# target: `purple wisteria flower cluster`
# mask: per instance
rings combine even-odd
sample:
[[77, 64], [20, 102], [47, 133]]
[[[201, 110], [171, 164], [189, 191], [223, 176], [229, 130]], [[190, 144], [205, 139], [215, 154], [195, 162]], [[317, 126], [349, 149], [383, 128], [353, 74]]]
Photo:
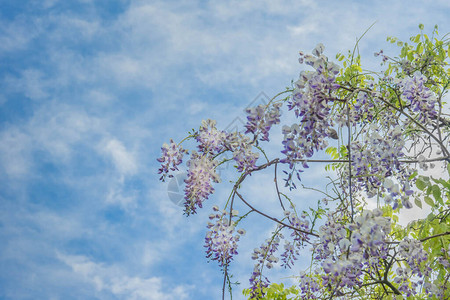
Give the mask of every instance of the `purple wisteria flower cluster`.
[[[353, 105], [352, 109], [348, 111], [348, 114], [344, 113], [339, 114], [335, 118], [337, 124], [341, 127], [346, 127], [348, 122], [354, 126], [355, 126], [359, 123], [370, 123], [375, 117], [376, 112], [374, 111], [375, 103], [379, 102], [376, 98], [372, 100], [367, 92], [362, 92], [360, 91], [357, 95]], [[370, 87], [374, 85], [369, 85]]]
[[290, 236], [292, 238], [292, 242], [285, 240], [284, 251], [281, 255], [282, 259], [282, 263], [281, 266], [291, 268], [294, 264], [294, 260], [296, 260], [300, 250], [304, 247], [305, 243], [309, 241], [309, 236], [306, 232], [310, 232], [310, 222], [306, 218], [306, 214], [303, 213], [299, 218], [296, 213], [286, 210], [284, 213], [290, 225], [297, 230], [292, 230]]
[[[403, 267], [398, 267], [396, 270], [397, 277], [393, 281], [399, 285], [399, 291], [404, 292], [407, 297], [417, 294], [417, 286], [423, 282], [422, 278], [430, 276], [431, 268], [425, 264], [428, 259], [428, 254], [424, 251], [422, 243], [419, 241], [407, 237], [399, 243], [398, 253], [400, 257], [406, 261], [406, 265]], [[413, 276], [417, 277], [419, 281], [412, 281], [408, 280]]]
[[253, 141], [247, 136], [239, 132], [233, 132], [227, 136], [226, 144], [228, 149], [232, 151], [233, 159], [236, 163], [236, 167], [239, 172], [245, 171], [248, 172], [255, 168], [257, 161], [259, 157], [259, 153], [253, 151]]
[[212, 182], [216, 183], [220, 182], [220, 178], [215, 169], [217, 165], [217, 161], [208, 159], [210, 158], [205, 155], [200, 155], [196, 152], [191, 153], [191, 158], [187, 163], [188, 168], [187, 178], [185, 181], [186, 185], [185, 190], [185, 213], [188, 214], [195, 213], [197, 207], [201, 208], [204, 200], [208, 199], [209, 195], [214, 192], [214, 187], [212, 186]]
[[409, 105], [411, 110], [418, 115], [418, 121], [426, 124], [435, 119], [438, 113], [437, 114], [436, 108], [437, 100], [433, 92], [426, 86], [427, 78], [417, 70], [411, 77], [407, 76], [398, 82], [399, 87], [401, 92], [401, 98]]
[[168, 173], [179, 170], [178, 167], [182, 162], [183, 155], [189, 152], [178, 145], [171, 139], [169, 144], [164, 143], [161, 149], [162, 151], [162, 156], [156, 160], [162, 164], [158, 171], [158, 174], [163, 174], [160, 178], [161, 181], [165, 181], [166, 176], [170, 178], [174, 176]]
[[[305, 288], [320, 285], [331, 286], [337, 291], [344, 288], [360, 287], [363, 283], [364, 275], [374, 269], [382, 270], [384, 267], [382, 262], [388, 259], [390, 248], [388, 241], [388, 235], [391, 231], [391, 223], [389, 218], [383, 217], [381, 210], [377, 209], [371, 211], [367, 210], [363, 211], [360, 215], [356, 216], [353, 223], [347, 224], [344, 220], [340, 219], [334, 220], [333, 216], [329, 214], [327, 223], [320, 227], [319, 234], [320, 238], [314, 245], [314, 259], [319, 262], [324, 272], [321, 276], [308, 276], [304, 274], [301, 278], [302, 296], [314, 298], [310, 291]], [[316, 284], [311, 282], [316, 279]]]
[[235, 222], [231, 220], [233, 216], [237, 216], [238, 212], [233, 210], [231, 218], [226, 211], [220, 212], [218, 206], [213, 206], [213, 212], [208, 218], [215, 223], [208, 222], [207, 228], [210, 230], [206, 234], [204, 247], [206, 248], [207, 258], [218, 261], [220, 267], [224, 267], [228, 265], [233, 258], [233, 256], [238, 254], [237, 249], [238, 245], [237, 244], [241, 236], [245, 234], [245, 230], [241, 229], [235, 230]]
[[282, 103], [275, 103], [270, 106], [261, 104], [256, 107], [252, 108], [247, 108], [246, 111], [248, 115], [247, 118], [246, 129], [246, 133], [252, 133], [256, 136], [261, 135], [260, 140], [265, 141], [269, 141], [269, 132], [272, 126], [280, 122], [281, 110]]
[[384, 179], [392, 176], [403, 171], [403, 167], [399, 161], [404, 155], [403, 150], [405, 143], [402, 137], [402, 129], [398, 126], [389, 128], [384, 135], [380, 135], [380, 130], [373, 126], [366, 130], [362, 130], [363, 137], [362, 141], [355, 141], [351, 143], [351, 159], [352, 173], [356, 179], [355, 190], [365, 190], [368, 196], [372, 197], [378, 194], [379, 188], [383, 186]]
[[198, 145], [199, 152], [207, 154], [215, 155], [225, 149], [225, 143], [227, 139], [227, 135], [228, 135], [225, 131], [221, 131], [216, 128], [216, 121], [208, 119], [209, 120], [203, 120], [198, 132], [196, 136], [196, 140], [199, 144]]
[[[184, 210], [187, 215], [196, 213], [196, 209], [202, 207], [202, 203], [214, 192], [214, 188], [212, 184], [220, 182], [220, 177], [216, 170], [217, 166], [222, 162], [217, 160], [218, 155], [227, 151], [232, 152], [232, 158], [236, 163], [236, 169], [240, 172], [245, 171], [249, 172], [254, 168], [259, 157], [259, 153], [253, 152], [253, 140], [249, 137], [239, 132], [234, 132], [230, 133], [216, 129], [216, 121], [208, 119], [203, 121], [198, 131], [192, 134], [198, 144], [198, 151], [191, 152], [190, 159], [185, 163], [188, 168], [187, 174], [186, 185], [184, 192], [185, 194]], [[189, 152], [176, 144], [171, 140], [169, 145], [165, 143], [162, 148], [162, 156], [157, 160], [162, 164], [158, 172], [162, 175], [160, 180], [164, 181], [166, 177], [172, 177], [171, 172], [180, 170], [177, 167], [182, 163], [183, 155]], [[267, 122], [273, 122], [276, 114], [274, 111], [270, 111], [266, 118]]]
[[252, 297], [256, 297], [263, 289], [268, 286], [270, 282], [268, 278], [262, 274], [264, 267], [272, 270], [274, 264], [278, 263], [279, 259], [275, 254], [279, 247], [281, 239], [285, 237], [283, 235], [280, 231], [281, 228], [278, 227], [275, 234], [271, 238], [266, 240], [259, 248], [255, 248], [251, 258], [256, 261], [252, 274], [249, 280], [250, 284], [251, 294]]
[[302, 72], [299, 79], [295, 84], [295, 88], [288, 103], [288, 109], [294, 111], [297, 118], [299, 118], [299, 122], [289, 126], [283, 126], [283, 131], [284, 136], [283, 143], [284, 148], [281, 152], [287, 156], [281, 160], [284, 163], [288, 163], [292, 169], [296, 161], [311, 157], [316, 151], [325, 149], [328, 145], [327, 138], [330, 134], [333, 125], [333, 121], [330, 114], [332, 104], [335, 99], [332, 93], [340, 87], [336, 82], [336, 76], [339, 72], [339, 68], [336, 64], [329, 62], [327, 57], [323, 55], [324, 46], [320, 43], [313, 51], [313, 55], [304, 55], [301, 51], [299, 61], [313, 67], [316, 71]]

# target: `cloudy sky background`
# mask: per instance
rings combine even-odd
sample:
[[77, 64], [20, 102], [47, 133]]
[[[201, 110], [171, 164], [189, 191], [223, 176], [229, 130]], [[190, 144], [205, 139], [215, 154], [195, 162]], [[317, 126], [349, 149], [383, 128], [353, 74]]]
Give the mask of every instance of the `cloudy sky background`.
[[[318, 42], [324, 43], [329, 56], [352, 49], [356, 40], [372, 23], [377, 22], [359, 44], [366, 68], [379, 68], [379, 62], [372, 54], [382, 48], [394, 51], [385, 41], [388, 35], [405, 40], [418, 32], [418, 24], [423, 22], [428, 33], [438, 23], [441, 33], [450, 32], [450, 5], [448, 1], [288, 1], [266, 1], [50, 0], [0, 0], [0, 299], [219, 299], [222, 279], [220, 271], [215, 263], [206, 263], [203, 246], [206, 217], [213, 202], [223, 203], [228, 192], [226, 183], [198, 215], [186, 219], [181, 209], [169, 200], [166, 185], [158, 181], [156, 158], [160, 155], [160, 145], [170, 139], [181, 140], [189, 129], [198, 127], [203, 118], [218, 119], [218, 128], [225, 128], [237, 118], [243, 118], [243, 109], [254, 100], [259, 101], [262, 92], [269, 96], [275, 95], [297, 77], [300, 70], [297, 60], [298, 50], [311, 51]], [[267, 222], [251, 216], [247, 222], [251, 238], [242, 239], [241, 253], [232, 270], [243, 287], [247, 287], [252, 268], [249, 258], [251, 250], [263, 241], [270, 228]], [[246, 183], [246, 194], [264, 210], [274, 206], [273, 189], [259, 183], [271, 179], [271, 174], [262, 174]], [[305, 191], [298, 198], [306, 205], [317, 200], [318, 195]], [[307, 177], [312, 182], [320, 178], [323, 167], [315, 167]], [[235, 299], [241, 299], [238, 287]]]

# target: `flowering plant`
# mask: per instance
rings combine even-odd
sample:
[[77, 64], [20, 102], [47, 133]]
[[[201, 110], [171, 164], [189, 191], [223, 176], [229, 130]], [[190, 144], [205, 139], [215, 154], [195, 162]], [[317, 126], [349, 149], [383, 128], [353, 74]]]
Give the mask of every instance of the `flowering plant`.
[[[233, 257], [238, 253], [239, 239], [245, 232], [245, 219], [251, 213], [275, 222], [274, 232], [251, 254], [255, 264], [249, 280], [250, 287], [243, 292], [250, 299], [302, 299], [392, 299], [404, 296], [418, 298], [449, 299], [450, 292], [450, 180], [425, 175], [429, 168], [449, 169], [450, 122], [445, 105], [445, 96], [450, 86], [449, 39], [438, 39], [437, 25], [431, 38], [424, 34], [420, 24], [421, 33], [411, 38], [411, 45], [388, 37], [390, 43], [396, 43], [401, 49], [399, 57], [388, 57], [382, 50], [374, 55], [382, 58], [383, 72], [363, 71], [357, 47], [346, 55], [339, 54], [335, 57], [342, 67], [324, 55], [324, 44], [317, 45], [310, 55], [300, 52], [299, 62], [313, 69], [301, 72], [298, 80], [266, 104], [247, 109], [248, 119], [243, 132], [228, 132], [217, 129], [215, 121], [207, 120], [186, 138], [197, 142], [197, 151], [192, 150], [186, 165], [188, 169], [186, 182], [184, 211], [187, 215], [194, 214], [214, 191], [213, 184], [221, 182], [216, 168], [223, 163], [219, 158], [222, 153], [231, 152], [238, 175], [233, 185], [229, 200], [222, 209], [214, 205], [205, 239], [206, 257], [218, 263], [224, 273], [223, 299], [227, 285], [231, 286], [230, 275]], [[326, 170], [337, 175], [330, 180], [334, 192], [323, 191], [317, 208], [297, 213], [298, 204], [285, 190], [292, 194], [311, 163], [327, 163]], [[282, 215], [264, 213], [244, 196], [245, 181], [251, 174], [274, 167], [274, 184]], [[179, 167], [188, 151], [172, 141], [162, 147], [160, 175], [162, 181]], [[292, 270], [298, 284], [290, 288], [270, 283], [267, 271], [277, 266]], [[268, 157], [262, 148], [279, 123], [283, 138], [280, 149], [280, 157]], [[432, 209], [427, 216], [405, 225], [399, 224], [399, 214], [415, 206], [422, 208], [424, 202]], [[306, 251], [312, 253], [310, 266], [303, 270], [294, 268], [300, 254]], [[278, 186], [277, 167], [283, 167], [285, 186]], [[234, 209], [238, 201], [248, 209], [243, 215]], [[291, 115], [292, 123], [282, 123], [282, 117]]]

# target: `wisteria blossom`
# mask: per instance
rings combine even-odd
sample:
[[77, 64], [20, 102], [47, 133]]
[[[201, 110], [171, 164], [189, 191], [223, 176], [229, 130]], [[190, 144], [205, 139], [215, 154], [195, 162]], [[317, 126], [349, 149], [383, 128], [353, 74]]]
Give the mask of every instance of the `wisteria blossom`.
[[398, 84], [400, 88], [401, 93], [401, 97], [407, 104], [411, 106], [411, 110], [418, 115], [418, 121], [425, 123], [425, 124], [434, 119], [437, 115], [436, 107], [437, 101], [436, 97], [430, 89], [426, 86], [427, 78], [417, 70], [411, 77], [407, 76], [401, 80], [400, 80]]
[[252, 260], [256, 261], [252, 274], [249, 280], [251, 288], [252, 294], [250, 295], [256, 296], [261, 293], [262, 289], [268, 286], [270, 282], [268, 278], [262, 274], [264, 268], [271, 269], [273, 268], [273, 265], [279, 262], [279, 258], [274, 255], [278, 249], [280, 244], [280, 239], [284, 237], [279, 231], [271, 238], [266, 240], [259, 248], [255, 248], [252, 255]]
[[233, 159], [236, 163], [236, 167], [239, 172], [245, 171], [249, 171], [256, 167], [256, 163], [259, 157], [259, 153], [254, 151], [253, 143], [252, 139], [246, 136], [239, 132], [233, 132], [227, 136], [226, 144], [228, 149], [232, 152]]
[[214, 189], [211, 182], [220, 183], [220, 178], [215, 169], [217, 165], [217, 161], [209, 159], [210, 157], [193, 152], [190, 159], [187, 163], [188, 168], [185, 191], [185, 213], [188, 214], [195, 213], [197, 207], [201, 208], [204, 200], [208, 199], [209, 195], [213, 193]]
[[373, 127], [366, 130], [360, 131], [365, 135], [361, 141], [356, 141], [351, 144], [351, 154], [353, 174], [357, 179], [355, 189], [360, 190], [364, 190], [371, 197], [376, 195], [383, 183], [385, 178], [405, 172], [404, 166], [400, 164], [400, 160], [404, 155], [403, 150], [405, 143], [402, 137], [402, 131], [399, 125], [391, 128], [381, 136], [382, 132]]
[[[204, 248], [206, 248], [207, 258], [218, 261], [220, 267], [224, 267], [228, 265], [233, 258], [233, 256], [238, 254], [237, 249], [237, 243], [241, 236], [245, 234], [245, 230], [241, 229], [236, 230], [234, 221], [231, 221], [226, 211], [219, 212], [219, 208], [215, 205], [213, 208], [213, 212], [209, 217], [210, 221], [207, 226], [209, 230], [206, 235]], [[237, 211], [233, 211], [231, 216], [239, 214]]]
[[256, 135], [262, 134], [261, 140], [265, 141], [269, 141], [269, 132], [272, 126], [280, 122], [281, 111], [280, 110], [282, 103], [276, 103], [268, 107], [265, 105], [260, 105], [254, 108], [247, 108], [246, 111], [248, 115], [247, 118], [248, 120], [245, 126], [247, 130], [246, 133], [250, 132]]
[[169, 173], [174, 171], [179, 170], [178, 167], [182, 162], [183, 155], [189, 151], [184, 149], [178, 145], [171, 139], [169, 144], [164, 144], [161, 149], [162, 151], [162, 156], [156, 160], [162, 163], [161, 167], [158, 171], [159, 174], [162, 174], [160, 180], [164, 181], [166, 177], [174, 177]]
[[324, 149], [328, 146], [327, 138], [330, 134], [333, 125], [333, 121], [330, 115], [331, 109], [333, 102], [333, 91], [337, 90], [339, 87], [335, 80], [339, 69], [336, 64], [328, 62], [328, 58], [322, 54], [324, 47], [320, 44], [313, 51], [315, 55], [305, 55], [301, 52], [300, 62], [303, 62], [314, 67], [315, 71], [303, 71], [300, 75], [299, 80], [295, 82], [295, 88], [292, 93], [292, 96], [288, 103], [288, 109], [294, 111], [297, 118], [299, 118], [299, 122], [288, 126], [283, 126], [283, 131], [284, 137], [283, 144], [284, 148], [281, 152], [287, 156], [281, 160], [292, 168], [296, 160], [312, 157], [315, 152]]
[[209, 120], [203, 120], [195, 140], [199, 143], [198, 147], [199, 151], [205, 154], [216, 154], [224, 150], [224, 144], [227, 139], [227, 133], [223, 131], [219, 131], [216, 127], [216, 121], [208, 119]]

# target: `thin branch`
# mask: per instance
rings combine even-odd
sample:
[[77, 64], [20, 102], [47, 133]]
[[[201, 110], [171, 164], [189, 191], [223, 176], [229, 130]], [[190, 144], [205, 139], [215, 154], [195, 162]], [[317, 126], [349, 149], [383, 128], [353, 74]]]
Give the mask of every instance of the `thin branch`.
[[351, 153], [351, 137], [350, 112], [349, 103], [347, 101], [347, 117], [348, 137], [348, 143], [347, 147], [348, 153], [349, 177], [348, 175], [349, 187], [349, 197], [351, 209], [351, 221], [353, 224], [354, 218], [354, 207], [352, 193], [352, 180], [351, 182], [352, 176]]
[[420, 240], [422, 242], [424, 242], [430, 239], [442, 236], [449, 235], [450, 235], [450, 231], [448, 231], [443, 233], [442, 233], [427, 237]]
[[450, 158], [450, 156], [443, 156], [445, 157], [441, 157], [429, 159], [420, 160], [420, 161], [416, 159], [412, 160], [399, 160], [399, 162], [404, 163], [411, 163], [428, 162], [442, 161], [444, 160], [448, 161]]
[[377, 280], [379, 281], [375, 281], [364, 284], [361, 285], [361, 287], [373, 285], [378, 284], [386, 285], [392, 290], [394, 294], [399, 295], [401, 295], [400, 291], [390, 282], [386, 280]]
[[[430, 239], [432, 239], [438, 237], [449, 235], [450, 235], [450, 231], [448, 231], [446, 232], [430, 236], [424, 238], [419, 240], [420, 242], [424, 242]], [[391, 242], [385, 242], [388, 244], [393, 244], [393, 245], [401, 243], [398, 241], [393, 241]]]
[[344, 160], [340, 159], [332, 160], [333, 159], [329, 160], [325, 159], [321, 160], [307, 159], [295, 159], [294, 162], [312, 162], [327, 163], [331, 163], [340, 162], [347, 163], [350, 161], [348, 160]]
[[282, 200], [280, 196], [280, 193], [278, 185], [277, 176], [277, 167], [278, 163], [275, 163], [274, 174], [275, 172], [274, 176], [274, 180], [276, 188], [278, 199], [279, 197], [280, 204], [283, 210], [285, 210], [285, 208], [283, 204]]
[[226, 299], [225, 298], [225, 288], [226, 284], [227, 270], [227, 265], [225, 265], [224, 272], [223, 288], [222, 289], [222, 300]]
[[239, 193], [240, 192], [235, 191], [236, 195], [251, 209], [261, 215], [269, 219], [278, 223], [283, 226], [294, 230], [300, 232], [317, 237], [319, 237], [319, 235], [315, 234], [316, 233], [306, 231], [299, 229], [287, 224], [282, 222], [277, 219], [266, 214], [256, 209], [245, 200]]

